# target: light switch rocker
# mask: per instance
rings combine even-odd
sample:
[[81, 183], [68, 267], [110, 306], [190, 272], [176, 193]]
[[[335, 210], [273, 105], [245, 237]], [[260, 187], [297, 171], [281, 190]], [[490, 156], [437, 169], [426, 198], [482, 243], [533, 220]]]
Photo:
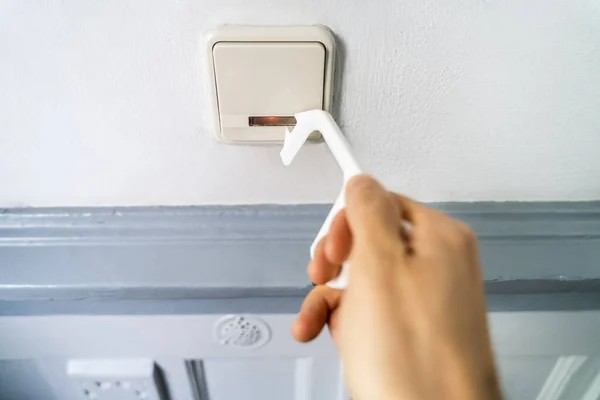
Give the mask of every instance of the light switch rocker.
[[[349, 145], [335, 121], [328, 112], [321, 110], [312, 110], [295, 114], [296, 124], [291, 132], [287, 127], [283, 148], [280, 154], [284, 165], [289, 166], [297, 153], [313, 131], [319, 131], [322, 135], [343, 173], [343, 183], [340, 193], [311, 246], [311, 258], [314, 258], [314, 252], [317, 244], [328, 232], [332, 222], [337, 213], [345, 207], [345, 186], [351, 178], [362, 173], [361, 169], [355, 159]], [[340, 275], [326, 284], [332, 288], [343, 289], [348, 286], [349, 262], [343, 265]]]

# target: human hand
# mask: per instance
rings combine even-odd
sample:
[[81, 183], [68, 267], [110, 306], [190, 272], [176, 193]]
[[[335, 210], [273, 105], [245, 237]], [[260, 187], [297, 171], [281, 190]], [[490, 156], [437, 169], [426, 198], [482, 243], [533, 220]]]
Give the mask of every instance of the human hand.
[[[318, 245], [308, 269], [309, 276], [317, 285], [306, 298], [292, 330], [293, 336], [302, 343], [316, 337], [327, 322], [342, 359], [347, 381], [352, 397], [359, 400], [384, 399], [501, 399], [487, 325], [485, 300], [475, 235], [466, 225], [444, 214], [404, 197], [388, 192], [375, 180], [367, 176], [359, 176], [349, 181], [346, 191], [346, 208], [336, 216], [327, 235]], [[342, 263], [348, 259], [352, 266], [348, 288], [342, 292], [323, 285], [339, 274]], [[410, 233], [405, 229], [403, 220], [411, 224]]]

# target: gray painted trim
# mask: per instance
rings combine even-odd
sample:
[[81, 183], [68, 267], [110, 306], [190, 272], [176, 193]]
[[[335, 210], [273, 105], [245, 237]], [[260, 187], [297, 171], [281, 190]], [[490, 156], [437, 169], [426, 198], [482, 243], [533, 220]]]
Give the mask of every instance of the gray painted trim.
[[[85, 300], [164, 299], [267, 298], [301, 298], [309, 286], [305, 272], [310, 242], [329, 209], [327, 205], [278, 206], [252, 206], [24, 209], [0, 210], [0, 300]], [[479, 237], [487, 289], [491, 299], [508, 295], [525, 297], [535, 295], [537, 300], [520, 300], [528, 304], [538, 304], [545, 293], [561, 293], [579, 308], [596, 307], [600, 283], [600, 202], [570, 202], [566, 203], [453, 203], [432, 205], [472, 225]], [[0, 311], [5, 310], [6, 303], [0, 303]]]
[[[258, 297], [175, 299], [156, 298], [152, 299], [106, 299], [37, 301], [39, 300], [0, 301], [0, 316], [50, 315], [183, 315], [243, 313], [254, 314], [282, 314], [295, 313], [299, 310], [304, 296], [284, 297]], [[488, 311], [493, 312], [520, 311], [585, 311], [600, 310], [600, 293], [542, 293], [540, 294], [488, 294], [487, 299]]]

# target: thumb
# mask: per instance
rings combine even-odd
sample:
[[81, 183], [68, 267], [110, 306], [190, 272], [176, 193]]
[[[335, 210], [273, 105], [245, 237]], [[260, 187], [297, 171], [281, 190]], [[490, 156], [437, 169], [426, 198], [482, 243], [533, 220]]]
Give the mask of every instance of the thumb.
[[356, 244], [376, 245], [398, 239], [400, 224], [400, 212], [390, 193], [378, 182], [368, 175], [360, 175], [351, 179], [346, 186], [346, 214], [349, 226]]

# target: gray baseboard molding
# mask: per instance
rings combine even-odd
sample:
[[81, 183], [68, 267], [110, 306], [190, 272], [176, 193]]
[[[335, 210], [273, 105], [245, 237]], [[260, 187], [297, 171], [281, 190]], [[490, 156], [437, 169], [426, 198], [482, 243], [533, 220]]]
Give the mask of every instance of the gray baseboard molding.
[[[126, 301], [132, 307], [141, 300], [161, 300], [170, 311], [175, 303], [184, 310], [202, 307], [198, 302], [214, 299], [239, 299], [258, 298], [276, 302], [285, 297], [290, 306], [297, 303], [310, 288], [305, 271], [310, 243], [329, 209], [329, 205], [305, 205], [293, 206], [260, 205], [250, 206], [12, 209], [0, 210], [0, 313], [20, 303], [23, 307], [41, 300], [53, 300], [55, 305], [78, 301], [79, 305], [68, 305], [64, 309], [95, 308], [88, 302], [103, 301], [105, 305]], [[541, 309], [553, 299], [552, 309], [571, 308], [583, 309], [600, 308], [600, 202], [530, 203], [448, 203], [432, 205], [471, 225], [478, 234], [489, 302], [492, 308]]]

